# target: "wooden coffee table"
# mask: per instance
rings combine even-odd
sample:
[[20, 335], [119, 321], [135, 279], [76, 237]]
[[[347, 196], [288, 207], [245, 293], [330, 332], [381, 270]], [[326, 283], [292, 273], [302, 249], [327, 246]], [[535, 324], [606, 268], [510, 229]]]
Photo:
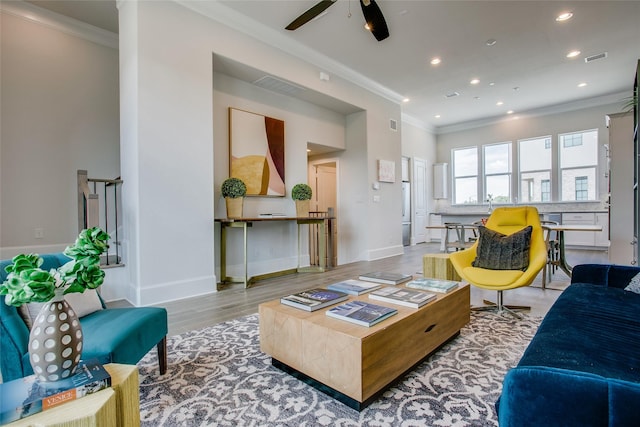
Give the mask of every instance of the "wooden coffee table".
[[402, 306], [369, 299], [367, 294], [351, 298], [396, 308], [397, 314], [371, 327], [361, 326], [327, 316], [324, 309], [313, 312], [308, 312], [284, 305], [276, 300], [259, 305], [260, 350], [272, 357], [272, 364], [353, 408], [361, 410], [392, 384], [451, 339], [458, 335], [460, 329], [470, 321], [470, 289], [468, 284], [461, 284], [459, 288], [447, 294], [438, 294], [438, 298], [419, 309], [414, 309]]

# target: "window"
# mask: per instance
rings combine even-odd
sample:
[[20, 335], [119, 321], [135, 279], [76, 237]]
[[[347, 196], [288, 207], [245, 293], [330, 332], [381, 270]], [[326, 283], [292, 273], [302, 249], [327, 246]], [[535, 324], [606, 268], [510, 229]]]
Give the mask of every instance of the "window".
[[561, 197], [561, 201], [592, 200], [596, 200], [596, 181], [598, 149], [598, 134], [597, 130], [584, 131], [568, 134], [564, 134], [559, 136], [560, 149], [559, 154]]
[[477, 147], [460, 149], [454, 149], [452, 155], [453, 159], [454, 179], [453, 191], [455, 204], [474, 204], [478, 202], [477, 196], [478, 180], [478, 156]]
[[[551, 175], [552, 161], [551, 136], [519, 140], [518, 143], [518, 150], [520, 181], [520, 202], [525, 203], [551, 201]], [[546, 188], [543, 188], [543, 182], [546, 182]]]
[[564, 148], [578, 146], [582, 145], [582, 134], [568, 134], [570, 135], [565, 135], [562, 140], [562, 144]]
[[485, 183], [484, 199], [491, 195], [494, 203], [511, 203], [511, 143], [501, 143], [483, 146], [483, 160]]
[[588, 200], [588, 177], [584, 176], [575, 178], [575, 200]]
[[546, 179], [548, 180], [542, 180], [541, 183], [541, 201], [543, 202], [547, 202], [551, 201], [551, 199], [550, 180]]

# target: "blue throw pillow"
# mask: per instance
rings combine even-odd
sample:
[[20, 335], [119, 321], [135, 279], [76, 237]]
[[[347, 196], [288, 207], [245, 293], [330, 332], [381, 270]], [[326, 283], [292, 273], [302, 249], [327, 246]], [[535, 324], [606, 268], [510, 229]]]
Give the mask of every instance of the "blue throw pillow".
[[638, 273], [631, 279], [629, 283], [624, 289], [626, 291], [634, 292], [635, 293], [640, 294], [640, 273]]
[[472, 264], [475, 267], [496, 270], [526, 270], [529, 263], [529, 252], [532, 230], [532, 226], [528, 226], [510, 235], [505, 235], [499, 232], [481, 226], [478, 227], [479, 233], [479, 241], [476, 250], [476, 257]]

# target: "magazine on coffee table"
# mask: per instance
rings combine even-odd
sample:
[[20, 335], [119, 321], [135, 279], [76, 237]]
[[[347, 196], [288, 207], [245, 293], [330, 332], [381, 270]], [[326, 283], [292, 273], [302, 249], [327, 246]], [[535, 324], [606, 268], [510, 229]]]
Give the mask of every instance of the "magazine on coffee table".
[[405, 274], [385, 272], [369, 272], [359, 276], [359, 280], [363, 280], [378, 283], [391, 285], [395, 285], [409, 281], [414, 277], [409, 274]]
[[405, 284], [406, 287], [410, 288], [443, 293], [447, 293], [453, 291], [459, 287], [459, 282], [446, 280], [437, 279], [429, 278], [419, 278], [411, 281]]
[[377, 305], [369, 303], [363, 301], [355, 300], [332, 308], [326, 311], [326, 315], [332, 317], [354, 323], [360, 325], [370, 327], [384, 320], [393, 315], [397, 314], [397, 309]]
[[382, 301], [414, 308], [419, 308], [438, 297], [435, 293], [431, 293], [408, 289], [401, 287], [386, 287], [381, 289], [376, 290], [369, 294], [369, 298]]
[[332, 285], [327, 286], [328, 289], [338, 291], [344, 292], [351, 295], [359, 295], [368, 292], [372, 291], [381, 287], [382, 285], [374, 283], [358, 280], [351, 279], [331, 284]]
[[280, 302], [283, 304], [307, 311], [314, 311], [343, 301], [348, 298], [348, 294], [343, 292], [325, 289], [316, 288], [289, 295], [281, 298]]

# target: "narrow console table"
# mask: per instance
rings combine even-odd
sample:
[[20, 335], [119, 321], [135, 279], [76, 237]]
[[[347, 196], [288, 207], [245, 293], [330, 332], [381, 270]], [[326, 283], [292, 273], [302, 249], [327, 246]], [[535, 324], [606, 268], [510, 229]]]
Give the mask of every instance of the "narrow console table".
[[[242, 283], [245, 288], [250, 287], [252, 283], [264, 279], [297, 272], [324, 272], [326, 268], [326, 254], [325, 221], [333, 219], [332, 217], [286, 217], [275, 216], [271, 217], [237, 218], [230, 218], [214, 219], [221, 224], [220, 253], [220, 272], [222, 284], [235, 283]], [[248, 277], [248, 228], [252, 227], [254, 222], [280, 222], [282, 221], [296, 221], [297, 225], [298, 259], [298, 264], [297, 268], [285, 270], [259, 275]], [[227, 231], [232, 228], [242, 229], [243, 235], [243, 276], [227, 276], [226, 250], [227, 246]], [[301, 235], [300, 231], [301, 225], [307, 225], [314, 224], [318, 226], [319, 232], [319, 266], [300, 267], [301, 249]], [[331, 236], [329, 236], [329, 244], [332, 245]]]

